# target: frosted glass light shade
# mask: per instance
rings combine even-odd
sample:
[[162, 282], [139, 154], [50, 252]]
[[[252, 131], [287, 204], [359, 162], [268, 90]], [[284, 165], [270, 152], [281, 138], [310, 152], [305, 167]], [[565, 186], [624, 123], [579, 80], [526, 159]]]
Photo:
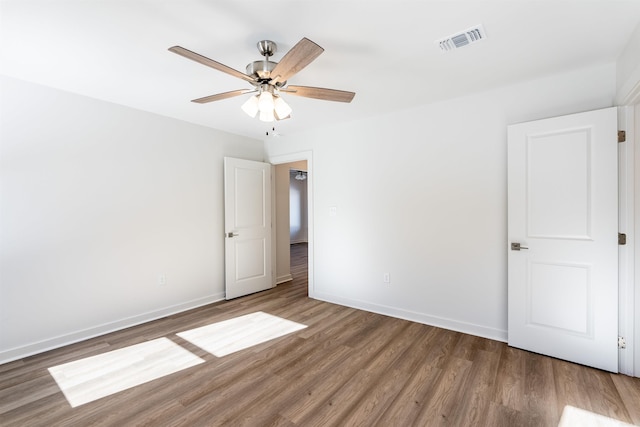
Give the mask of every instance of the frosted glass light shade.
[[241, 107], [242, 110], [248, 115], [253, 118], [255, 117], [258, 111], [258, 96], [251, 96]]
[[273, 97], [271, 93], [267, 91], [263, 91], [260, 95], [258, 101], [258, 108], [261, 112], [265, 112], [269, 111], [273, 112], [274, 104], [274, 102]]
[[274, 106], [275, 112], [277, 116], [279, 119], [283, 119], [289, 116], [292, 111], [291, 107], [284, 101], [281, 97], [277, 96], [274, 101]]
[[259, 119], [264, 122], [270, 122], [274, 121], [274, 112], [272, 108], [271, 110], [267, 111], [260, 111], [260, 114]]

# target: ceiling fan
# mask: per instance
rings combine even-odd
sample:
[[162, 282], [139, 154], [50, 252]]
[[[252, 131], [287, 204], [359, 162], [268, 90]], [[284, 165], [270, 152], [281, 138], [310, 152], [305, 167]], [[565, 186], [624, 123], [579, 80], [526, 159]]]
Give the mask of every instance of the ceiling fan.
[[225, 99], [249, 93], [258, 93], [246, 101], [241, 107], [249, 116], [254, 117], [259, 113], [260, 120], [267, 122], [289, 118], [292, 110], [281, 97], [281, 93], [329, 101], [350, 102], [356, 96], [354, 92], [315, 87], [287, 85], [287, 80], [308, 65], [325, 50], [309, 39], [303, 38], [277, 62], [269, 61], [277, 49], [276, 43], [269, 40], [261, 40], [257, 45], [259, 51], [265, 59], [249, 63], [246, 68], [246, 74], [180, 46], [173, 46], [168, 50], [184, 57], [246, 81], [254, 87], [250, 89], [241, 89], [208, 96], [192, 100], [197, 103], [206, 103]]

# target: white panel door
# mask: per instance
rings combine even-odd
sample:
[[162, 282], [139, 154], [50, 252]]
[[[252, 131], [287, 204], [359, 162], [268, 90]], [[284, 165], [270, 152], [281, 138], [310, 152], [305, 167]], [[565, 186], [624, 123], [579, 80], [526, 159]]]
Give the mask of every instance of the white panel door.
[[225, 157], [224, 161], [225, 209], [225, 299], [231, 299], [273, 287], [271, 269], [271, 164]]
[[508, 126], [508, 343], [512, 346], [618, 373], [618, 269], [617, 222], [618, 218], [617, 177], [617, 118], [616, 107], [600, 110]]

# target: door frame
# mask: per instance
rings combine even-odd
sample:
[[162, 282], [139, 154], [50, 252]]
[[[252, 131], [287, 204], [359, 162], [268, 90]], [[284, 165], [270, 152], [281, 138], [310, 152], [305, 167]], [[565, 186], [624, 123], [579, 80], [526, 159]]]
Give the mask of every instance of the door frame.
[[626, 349], [619, 349], [619, 372], [626, 375], [640, 377], [640, 332], [635, 326], [635, 319], [640, 313], [640, 278], [634, 278], [636, 269], [635, 260], [637, 230], [634, 236], [634, 222], [638, 226], [634, 218], [638, 201], [635, 196], [639, 188], [635, 188], [635, 181], [634, 174], [638, 174], [640, 170], [636, 170], [640, 164], [636, 161], [634, 152], [639, 143], [635, 130], [635, 109], [633, 105], [618, 106], [618, 129], [626, 131], [626, 142], [618, 144], [619, 182], [619, 232], [627, 235], [627, 244], [619, 247], [619, 336], [624, 337], [626, 342]]
[[[626, 140], [624, 149], [619, 149], [619, 159], [621, 168], [626, 166], [626, 175], [620, 175], [620, 184], [626, 188], [619, 192], [620, 214], [620, 232], [627, 233], [627, 246], [620, 246], [620, 259], [624, 259], [623, 255], [626, 251], [626, 264], [620, 263], [619, 267], [620, 271], [619, 292], [620, 297], [619, 310], [619, 325], [621, 334], [625, 337], [627, 346], [625, 350], [620, 350], [619, 363], [621, 373], [634, 376], [640, 377], [640, 193], [640, 186], [635, 184], [640, 177], [640, 73], [636, 72], [630, 75], [624, 87], [618, 87], [616, 99], [618, 107], [619, 129], [626, 131]], [[623, 301], [623, 296], [629, 299]], [[626, 225], [626, 229], [621, 228]]]
[[[314, 243], [313, 200], [313, 184], [314, 176], [313, 172], [312, 151], [305, 151], [294, 153], [281, 155], [269, 156], [267, 162], [273, 165], [277, 165], [301, 161], [307, 161], [307, 210], [308, 232], [308, 295], [311, 299], [315, 297], [314, 279]], [[272, 241], [272, 270], [276, 272], [276, 261], [277, 253], [275, 249], [275, 237]], [[272, 216], [275, 222], [275, 191], [272, 191]], [[275, 180], [272, 180], [272, 188], [274, 184]], [[274, 274], [274, 287], [275, 285], [275, 272]]]

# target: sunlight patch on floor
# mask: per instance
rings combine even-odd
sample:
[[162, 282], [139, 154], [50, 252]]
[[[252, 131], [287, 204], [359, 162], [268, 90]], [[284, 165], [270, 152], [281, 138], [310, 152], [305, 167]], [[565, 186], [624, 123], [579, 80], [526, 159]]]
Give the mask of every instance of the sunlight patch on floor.
[[308, 326], [262, 312], [257, 312], [249, 314], [176, 334], [177, 335], [206, 351], [216, 356], [221, 357], [288, 334], [305, 328]]
[[72, 407], [76, 407], [101, 398], [199, 364], [205, 361], [166, 338], [160, 338], [102, 354], [52, 367], [48, 369]]
[[558, 427], [620, 427], [631, 426], [633, 425], [588, 411], [568, 405], [564, 407], [564, 409]]

